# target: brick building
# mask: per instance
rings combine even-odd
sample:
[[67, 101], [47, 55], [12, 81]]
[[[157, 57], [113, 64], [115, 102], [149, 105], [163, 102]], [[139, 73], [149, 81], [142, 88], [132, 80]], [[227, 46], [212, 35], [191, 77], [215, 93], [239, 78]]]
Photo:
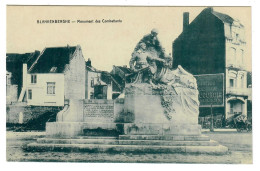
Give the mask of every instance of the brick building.
[[[250, 96], [251, 92], [248, 88], [247, 79], [247, 72], [245, 65], [245, 60], [251, 56], [247, 56], [246, 50], [245, 31], [244, 25], [237, 20], [228, 15], [214, 11], [212, 8], [206, 8], [189, 24], [189, 13], [183, 13], [183, 31], [173, 43], [173, 67], [180, 65], [186, 70], [194, 75], [209, 74], [224, 74], [224, 103], [223, 107], [214, 108], [214, 114], [220, 114], [228, 118], [236, 114], [243, 114], [247, 115], [247, 104], [248, 96]], [[205, 116], [210, 114], [210, 108], [204, 107], [200, 107], [200, 116]]]

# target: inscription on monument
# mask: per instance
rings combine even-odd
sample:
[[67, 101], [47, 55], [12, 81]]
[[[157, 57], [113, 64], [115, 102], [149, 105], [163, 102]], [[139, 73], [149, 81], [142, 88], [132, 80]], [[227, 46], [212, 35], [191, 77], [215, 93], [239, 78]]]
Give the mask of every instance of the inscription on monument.
[[114, 119], [114, 105], [113, 101], [107, 100], [87, 100], [89, 101], [84, 101], [84, 121], [90, 121], [90, 118], [93, 122], [93, 118], [95, 120], [100, 120], [113, 121]]

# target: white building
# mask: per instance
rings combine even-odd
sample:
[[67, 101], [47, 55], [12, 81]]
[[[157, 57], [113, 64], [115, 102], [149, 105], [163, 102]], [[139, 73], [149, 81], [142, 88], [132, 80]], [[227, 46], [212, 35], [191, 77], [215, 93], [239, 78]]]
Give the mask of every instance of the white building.
[[85, 99], [85, 60], [82, 53], [81, 47], [79, 46], [53, 47], [45, 48], [36, 60], [29, 69], [27, 72], [27, 66], [28, 65], [24, 64], [23, 70], [23, 87], [18, 101], [27, 101], [27, 105], [40, 106], [64, 106], [64, 101], [67, 99]]

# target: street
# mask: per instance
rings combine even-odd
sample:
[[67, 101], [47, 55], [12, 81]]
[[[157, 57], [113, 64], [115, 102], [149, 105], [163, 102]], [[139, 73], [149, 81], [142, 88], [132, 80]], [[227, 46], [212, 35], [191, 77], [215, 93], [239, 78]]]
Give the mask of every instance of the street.
[[244, 132], [240, 133], [233, 131], [222, 131], [210, 132], [207, 130], [202, 133], [208, 136], [212, 139], [217, 141], [221, 144], [229, 148], [228, 154], [222, 156], [220, 155], [215, 156], [203, 154], [203, 155], [195, 154], [191, 155], [185, 154], [130, 154], [123, 153], [119, 154], [95, 153], [78, 153], [56, 152], [27, 152], [23, 151], [22, 147], [29, 143], [34, 142], [38, 138], [42, 137], [46, 134], [43, 132], [15, 132], [7, 131], [7, 152], [6, 156], [8, 161], [20, 161], [51, 162], [101, 162], [118, 163], [122, 162], [133, 163], [133, 162], [140, 163], [216, 163], [223, 164], [221, 163], [232, 164], [248, 164], [252, 163], [252, 133]]

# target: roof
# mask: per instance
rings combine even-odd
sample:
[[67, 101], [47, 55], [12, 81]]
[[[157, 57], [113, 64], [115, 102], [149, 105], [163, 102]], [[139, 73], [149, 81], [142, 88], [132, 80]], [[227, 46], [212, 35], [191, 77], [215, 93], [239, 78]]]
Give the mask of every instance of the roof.
[[[27, 63], [28, 67], [30, 67], [35, 60], [36, 60], [40, 53], [41, 52], [36, 50], [35, 52], [26, 53], [22, 54], [14, 53], [7, 53], [6, 56], [6, 62], [9, 63]], [[7, 70], [9, 69], [8, 67]]]
[[132, 73], [131, 69], [126, 67], [119, 66], [115, 66], [122, 70], [125, 74], [129, 74]]
[[87, 71], [96, 72], [100, 73], [101, 71], [97, 69], [92, 66], [88, 66], [86, 65], [85, 64], [86, 68]]
[[18, 94], [19, 94], [21, 89], [22, 83], [23, 64], [23, 63], [27, 63], [27, 67], [29, 68], [37, 58], [40, 54], [40, 51], [36, 51], [34, 52], [21, 54], [15, 53], [7, 53], [6, 56], [6, 69], [7, 71], [12, 73], [11, 83], [14, 84], [18, 85]]
[[234, 20], [233, 18], [226, 14], [220, 13], [221, 12], [212, 11], [213, 16], [214, 15], [225, 23], [227, 23], [232, 24]]
[[[196, 17], [188, 26], [186, 30], [188, 30], [193, 27], [193, 26], [197, 21], [201, 19], [201, 17], [200, 19], [201, 14], [205, 14], [207, 15], [211, 14], [216, 17], [224, 23], [233, 24], [234, 22], [238, 22], [239, 25], [243, 27], [244, 27], [239, 21], [234, 19], [230, 16], [226, 14], [221, 13], [216, 11], [214, 11], [212, 7], [208, 7], [201, 11], [199, 15], [197, 16]], [[182, 35], [186, 35], [187, 31], [184, 30], [174, 41], [175, 42], [180, 38], [184, 36]]]
[[115, 81], [121, 85], [125, 82], [124, 81], [121, 77], [117, 75], [111, 74], [112, 76], [115, 80]]
[[115, 86], [112, 86], [113, 91], [118, 90], [116, 91], [121, 91], [122, 87], [121, 86], [114, 77], [113, 75], [105, 71], [102, 71], [101, 74], [101, 80], [107, 84], [111, 84], [111, 82], [114, 82]]
[[37, 59], [29, 70], [30, 73], [51, 73], [49, 72], [56, 73], [63, 73], [66, 68], [66, 65], [69, 64], [70, 59], [75, 51], [76, 50], [76, 46], [70, 47], [71, 46], [68, 46], [64, 47], [49, 47], [44, 49], [42, 53]]

